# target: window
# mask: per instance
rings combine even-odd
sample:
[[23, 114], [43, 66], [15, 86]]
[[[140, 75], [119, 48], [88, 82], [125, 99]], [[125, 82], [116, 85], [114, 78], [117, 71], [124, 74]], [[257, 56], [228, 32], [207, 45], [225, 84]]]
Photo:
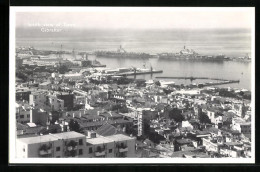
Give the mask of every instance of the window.
[[60, 151], [60, 147], [56, 147], [56, 151]]
[[82, 155], [83, 154], [83, 150], [81, 149], [79, 149], [79, 155]]
[[83, 145], [83, 140], [81, 139], [79, 139], [79, 145]]
[[25, 148], [23, 148], [23, 152], [25, 152]]
[[31, 115], [27, 114], [27, 118], [30, 118], [30, 116]]
[[112, 153], [112, 149], [109, 149], [109, 153]]
[[24, 115], [20, 115], [20, 118], [24, 118]]
[[60, 156], [55, 157], [58, 158], [60, 158]]
[[89, 153], [92, 153], [93, 151], [91, 146], [89, 149]]

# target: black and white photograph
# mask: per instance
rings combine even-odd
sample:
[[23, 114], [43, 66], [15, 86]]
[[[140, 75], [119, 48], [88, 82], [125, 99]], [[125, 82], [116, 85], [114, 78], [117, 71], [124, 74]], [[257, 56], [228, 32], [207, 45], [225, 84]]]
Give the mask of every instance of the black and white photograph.
[[251, 7], [69, 7], [10, 7], [10, 47], [9, 70], [9, 150], [10, 162], [20, 163], [138, 163], [255, 163], [255, 66], [255, 8]]

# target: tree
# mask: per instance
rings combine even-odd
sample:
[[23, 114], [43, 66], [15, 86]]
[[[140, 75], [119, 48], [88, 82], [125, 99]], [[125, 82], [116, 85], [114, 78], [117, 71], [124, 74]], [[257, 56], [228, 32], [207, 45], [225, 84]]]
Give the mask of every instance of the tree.
[[55, 111], [52, 111], [51, 114], [51, 118], [50, 122], [51, 124], [55, 124], [56, 121], [59, 120], [59, 115], [60, 117], [59, 112]]
[[161, 83], [158, 81], [157, 80], [154, 84], [158, 86], [161, 86]]
[[199, 118], [200, 122], [203, 123], [209, 123], [207, 124], [211, 123], [211, 121], [208, 116], [204, 113], [202, 113], [204, 112], [200, 113]]
[[78, 122], [73, 120], [72, 118], [69, 123], [70, 132], [71, 131], [80, 132], [80, 126]]
[[69, 71], [68, 67], [64, 65], [62, 65], [58, 68], [58, 72], [61, 74], [64, 74]]
[[148, 136], [149, 140], [150, 140], [155, 143], [157, 144], [161, 143], [159, 142], [166, 139], [161, 135], [156, 132], [150, 132], [149, 134], [149, 138]]
[[168, 95], [169, 94], [173, 91], [168, 89], [163, 89], [164, 93]]
[[174, 121], [178, 123], [178, 122], [182, 122], [184, 119], [185, 118], [181, 115], [181, 111], [179, 109], [175, 108], [170, 111], [169, 112], [169, 118], [174, 120]]

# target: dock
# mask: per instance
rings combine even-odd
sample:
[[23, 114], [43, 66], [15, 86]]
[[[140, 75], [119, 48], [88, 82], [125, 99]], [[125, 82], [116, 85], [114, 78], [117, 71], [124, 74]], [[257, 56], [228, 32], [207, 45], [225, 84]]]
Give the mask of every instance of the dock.
[[139, 71], [133, 72], [135, 71], [121, 73], [115, 74], [118, 76], [128, 76], [141, 75], [148, 74], [159, 73], [163, 73], [163, 70], [154, 70], [150, 71], [146, 71], [142, 72], [143, 71]]
[[230, 80], [218, 78], [202, 77], [155, 77], [158, 79], [183, 79], [192, 81], [198, 79], [212, 80], [221, 81], [219, 82], [211, 83], [207, 83], [201, 84], [203, 87], [208, 86], [222, 85], [227, 84], [238, 83], [241, 81], [239, 80]]
[[178, 79], [193, 80], [200, 79], [213, 80], [224, 81], [228, 81], [225, 79], [214, 78], [206, 77], [157, 77], [155, 78], [162, 79]]
[[202, 85], [204, 86], [211, 86], [222, 85], [227, 84], [238, 83], [241, 81], [237, 80], [227, 80], [223, 82], [213, 83], [208, 83]]

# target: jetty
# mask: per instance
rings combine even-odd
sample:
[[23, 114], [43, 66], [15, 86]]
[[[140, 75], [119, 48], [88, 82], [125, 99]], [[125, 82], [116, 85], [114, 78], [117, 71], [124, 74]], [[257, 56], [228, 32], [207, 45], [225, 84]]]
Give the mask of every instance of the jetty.
[[163, 70], [153, 70], [149, 71], [135, 71], [137, 72], [133, 71], [121, 73], [115, 74], [118, 76], [128, 76], [141, 75], [148, 74], [159, 73], [163, 73]]
[[155, 77], [158, 79], [179, 79], [190, 80], [192, 82], [194, 80], [199, 79], [212, 80], [221, 81], [219, 82], [214, 82], [216, 83], [210, 82], [211, 83], [198, 84], [203, 87], [208, 86], [223, 85], [225, 84], [238, 83], [241, 81], [239, 80], [230, 80], [218, 78], [204, 77]]

